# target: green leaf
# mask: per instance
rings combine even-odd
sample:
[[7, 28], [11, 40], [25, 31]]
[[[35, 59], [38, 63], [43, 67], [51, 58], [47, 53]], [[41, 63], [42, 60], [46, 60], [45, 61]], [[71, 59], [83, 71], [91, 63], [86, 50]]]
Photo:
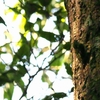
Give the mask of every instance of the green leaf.
[[19, 82], [20, 78], [21, 80], [22, 75], [22, 73], [21, 75], [18, 71], [16, 75], [17, 77], [14, 78], [14, 79], [16, 83]]
[[59, 17], [66, 18], [67, 14], [68, 15], [66, 11], [65, 12], [63, 8], [58, 8], [60, 9], [55, 12], [54, 13], [55, 16]]
[[49, 86], [51, 82], [50, 81], [48, 76], [44, 70], [42, 76], [42, 81], [45, 82], [49, 83], [48, 84]]
[[59, 56], [61, 57], [56, 57], [52, 58], [51, 63], [52, 61], [51, 66], [62, 66], [62, 65], [64, 61], [64, 55]]
[[41, 31], [40, 34], [40, 36], [46, 39], [51, 42], [55, 42], [59, 41], [60, 37], [59, 35], [54, 34], [51, 32], [47, 32]]
[[54, 97], [54, 100], [60, 100], [58, 99], [63, 98], [67, 96], [64, 92], [57, 92], [59, 93], [55, 93], [45, 97], [43, 100], [52, 100]]
[[[0, 46], [0, 50], [1, 48], [0, 53], [0, 54], [5, 53], [11, 53], [9, 54], [13, 55], [12, 50], [10, 46], [10, 43], [5, 43], [4, 45]], [[2, 48], [6, 48], [6, 51], [2, 51]]]
[[19, 44], [21, 44], [21, 46], [18, 51], [17, 54], [17, 56], [21, 59], [24, 57], [22, 56], [26, 56], [28, 59], [30, 56], [30, 45], [26, 38], [22, 33], [21, 35], [21, 41], [20, 39]]
[[5, 86], [4, 97], [5, 98], [7, 98], [7, 100], [12, 100], [13, 90], [14, 90], [14, 86], [11, 82], [10, 85], [8, 82]]
[[20, 10], [22, 10], [17, 8], [19, 7], [15, 7], [13, 8], [9, 7], [9, 9], [10, 9], [16, 13], [16, 14], [20, 14]]
[[24, 76], [27, 72], [24, 65], [23, 66], [18, 64], [17, 66], [19, 74], [21, 74], [21, 76]]
[[71, 92], [69, 93], [74, 92], [74, 87], [72, 87], [70, 91]]
[[7, 52], [11, 54], [12, 55], [13, 55], [12, 50], [9, 43], [5, 44], [5, 45]]
[[73, 73], [72, 72], [72, 67], [71, 69], [70, 64], [66, 63], [65, 64], [66, 71], [71, 77]]
[[5, 75], [0, 75], [0, 86], [4, 85], [6, 82], [10, 82], [7, 76], [6, 75], [4, 76]]
[[16, 81], [17, 84], [21, 89], [23, 93], [24, 91], [25, 86], [23, 80], [20, 78], [18, 81]]
[[71, 44], [72, 43], [68, 42], [63, 46], [64, 49], [69, 50], [70, 50], [71, 46]]
[[13, 81], [15, 77], [16, 71], [13, 69], [6, 71], [0, 74], [0, 85], [2, 85], [8, 82], [9, 83], [13, 82]]
[[40, 3], [44, 6], [48, 6], [51, 2], [53, 0], [39, 0]]
[[5, 68], [5, 64], [4, 64], [0, 62], [0, 73], [4, 72]]
[[51, 17], [49, 16], [53, 16], [52, 15], [49, 11], [45, 10], [41, 10], [37, 12], [39, 13], [46, 17], [47, 19]]
[[56, 16], [59, 16], [61, 14], [62, 8], [61, 8], [53, 14]]
[[29, 30], [32, 31], [33, 31], [33, 26], [34, 24], [30, 22], [26, 22], [25, 27], [25, 31]]
[[69, 31], [69, 25], [65, 23], [63, 23], [63, 31], [64, 29], [68, 31]]
[[19, 60], [17, 56], [17, 55], [16, 53], [13, 57], [13, 60], [10, 66], [12, 67], [16, 65], [16, 64]]
[[50, 96], [46, 96], [46, 97], [41, 100], [52, 100], [52, 97]]
[[30, 53], [30, 50], [28, 45], [23, 44], [19, 50], [18, 49], [18, 54], [20, 58], [23, 58], [25, 56], [29, 57]]
[[25, 5], [24, 6], [24, 10], [26, 11], [26, 15], [28, 18], [35, 12], [37, 12], [43, 8], [38, 4], [30, 2], [27, 1]]
[[56, 99], [58, 99], [68, 96], [63, 92], [58, 92], [60, 93], [55, 93], [50, 96], [52, 96]]
[[0, 17], [0, 23], [4, 23], [2, 24], [6, 25], [4, 20]]
[[12, 70], [14, 71], [10, 71], [7, 73], [7, 77], [10, 79], [8, 80], [14, 80], [16, 75], [16, 71]]

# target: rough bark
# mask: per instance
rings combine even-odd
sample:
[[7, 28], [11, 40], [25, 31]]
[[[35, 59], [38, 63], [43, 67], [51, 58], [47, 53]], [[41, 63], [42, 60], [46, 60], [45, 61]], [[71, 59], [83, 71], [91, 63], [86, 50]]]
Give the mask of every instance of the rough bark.
[[74, 100], [99, 100], [100, 98], [100, 0], [67, 0], [67, 2], [66, 7], [67, 7], [69, 23], [71, 36], [71, 48], [73, 59], [72, 67], [73, 73], [73, 80], [75, 88], [74, 91]]

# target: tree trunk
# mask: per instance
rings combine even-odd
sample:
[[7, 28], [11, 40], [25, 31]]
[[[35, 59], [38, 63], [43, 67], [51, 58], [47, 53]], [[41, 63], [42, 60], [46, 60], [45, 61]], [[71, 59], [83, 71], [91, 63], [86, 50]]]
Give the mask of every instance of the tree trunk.
[[73, 80], [75, 88], [74, 91], [74, 100], [100, 100], [100, 0], [67, 0], [67, 2], [66, 7], [67, 7], [69, 23], [71, 36], [71, 48], [73, 59], [72, 67], [73, 73]]

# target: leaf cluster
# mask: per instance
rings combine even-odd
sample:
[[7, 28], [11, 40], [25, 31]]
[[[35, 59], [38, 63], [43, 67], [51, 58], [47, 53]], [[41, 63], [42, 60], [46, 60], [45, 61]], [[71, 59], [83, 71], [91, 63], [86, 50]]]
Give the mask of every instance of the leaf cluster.
[[[67, 23], [66, 22], [67, 14], [64, 7], [63, 2], [62, 0], [57, 1], [51, 0], [18, 0], [18, 2], [12, 7], [8, 7], [8, 9], [6, 9], [7, 14], [13, 13], [12, 17], [12, 21], [16, 21], [20, 16], [21, 20], [21, 21], [19, 25], [19, 30], [18, 35], [19, 33], [20, 39], [16, 42], [18, 43], [14, 43], [12, 39], [8, 38], [12, 36], [8, 27], [7, 27], [8, 25], [3, 17], [0, 17], [0, 23], [4, 24], [7, 29], [7, 33], [5, 35], [5, 40], [8, 39], [11, 41], [7, 42], [0, 46], [0, 86], [4, 86], [5, 89], [4, 94], [4, 98], [6, 98], [9, 100], [13, 99], [12, 98], [13, 93], [15, 85], [16, 85], [21, 88], [21, 89], [23, 93], [19, 100], [20, 100], [24, 97], [26, 97], [27, 99], [28, 100], [27, 96], [27, 90], [29, 86], [39, 72], [43, 72], [41, 78], [42, 82], [47, 82], [49, 87], [50, 88], [54, 91], [53, 86], [52, 88], [53, 83], [49, 78], [48, 71], [54, 72], [56, 76], [63, 65], [65, 65], [66, 72], [71, 76], [72, 76], [72, 72], [71, 70], [70, 63], [68, 63], [64, 60], [66, 51], [70, 51], [70, 42], [66, 42], [66, 40], [64, 40], [65, 35], [64, 34], [64, 30], [69, 31], [69, 27]], [[55, 17], [57, 19], [53, 20], [54, 25], [56, 26], [52, 29], [57, 31], [59, 33], [54, 32], [51, 30], [44, 30], [45, 25], [46, 27], [46, 22], [52, 18]], [[44, 100], [52, 100], [50, 99], [46, 99], [52, 97], [56, 99], [57, 100], [66, 96], [66, 94], [61, 92], [62, 93], [55, 93], [45, 97]], [[6, 55], [4, 56], [9, 60], [10, 60], [7, 56], [8, 54], [10, 55], [12, 60], [11, 60], [9, 64], [6, 60], [2, 58], [2, 55]], [[28, 82], [26, 85], [22, 78], [26, 76], [24, 75], [28, 75]], [[40, 38], [49, 43], [47, 46], [41, 41], [40, 40]], [[29, 72], [35, 68], [38, 70], [34, 73], [32, 74]], [[37, 60], [41, 57], [42, 57], [41, 62], [43, 63], [41, 63]], [[37, 31], [35, 27], [36, 25], [38, 26], [38, 30]], [[39, 46], [40, 41], [41, 43], [42, 47]], [[6, 0], [4, 3], [6, 7]], [[53, 46], [56, 42], [57, 45]], [[50, 28], [53, 25], [49, 25]]]

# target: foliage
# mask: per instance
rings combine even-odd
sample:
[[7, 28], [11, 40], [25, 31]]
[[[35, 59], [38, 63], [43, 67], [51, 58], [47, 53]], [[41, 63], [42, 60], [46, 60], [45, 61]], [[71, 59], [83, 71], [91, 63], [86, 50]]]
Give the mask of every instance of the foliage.
[[61, 92], [60, 93], [56, 93], [49, 95], [51, 96], [47, 96], [42, 100], [52, 100], [53, 97], [54, 99], [55, 100], [60, 100], [58, 99], [62, 98], [66, 96], [66, 94]]
[[[4, 4], [7, 8], [8, 9], [4, 10], [6, 16], [7, 15], [11, 14], [11, 16], [12, 24], [18, 20], [18, 17], [20, 20], [18, 26], [18, 33], [19, 39], [16, 41], [13, 40], [13, 35], [17, 33], [11, 33], [9, 27], [9, 23], [7, 23], [5, 18], [1, 16], [0, 19], [0, 23], [4, 24], [7, 29], [4, 33], [5, 37], [5, 40], [8, 40], [0, 46], [0, 86], [4, 86], [5, 88], [4, 94], [4, 98], [8, 98], [6, 99], [11, 100], [13, 95], [14, 87], [16, 84], [21, 89], [23, 93], [21, 97], [20, 96], [20, 100], [25, 96], [27, 99], [27, 91], [29, 86], [34, 79], [38, 74], [39, 72], [43, 72], [41, 78], [42, 82], [47, 82], [50, 88], [54, 91], [53, 87], [52, 86], [53, 82], [50, 81], [49, 76], [47, 73], [48, 70], [55, 73], [57, 75], [60, 69], [63, 65], [65, 65], [66, 71], [72, 77], [72, 73], [71, 69], [70, 64], [65, 61], [66, 56], [65, 53], [70, 50], [70, 42], [65, 41], [65, 36], [64, 32], [66, 32], [66, 36], [69, 30], [68, 23], [67, 25], [66, 20], [67, 14], [63, 4], [63, 0], [55, 1], [57, 0], [20, 0], [13, 6], [8, 6], [5, 1]], [[55, 93], [45, 97], [43, 100], [52, 100], [50, 99], [45, 99], [48, 98], [53, 98], [57, 100], [66, 96], [66, 94], [61, 92], [62, 93]], [[46, 24], [46, 22], [52, 18], [54, 17], [53, 24], [54, 22], [55, 26], [52, 30], [45, 30]], [[42, 43], [43, 42], [39, 40], [42, 38], [50, 45], [45, 46], [45, 43], [41, 45], [43, 46], [41, 47], [39, 46], [40, 42]], [[11, 59], [10, 63], [6, 62], [7, 61], [2, 58], [3, 54], [5, 57], [10, 60], [8, 56], [8, 58], [7, 57], [8, 54], [11, 58]], [[26, 76], [24, 75], [28, 75], [28, 83], [26, 84], [22, 78]], [[30, 72], [31, 68], [32, 65], [32, 69], [37, 68], [36, 72], [31, 74]], [[38, 60], [42, 55], [42, 60], [40, 63]], [[52, 25], [48, 26], [51, 27], [51, 26]], [[35, 27], [37, 26], [38, 28]]]

